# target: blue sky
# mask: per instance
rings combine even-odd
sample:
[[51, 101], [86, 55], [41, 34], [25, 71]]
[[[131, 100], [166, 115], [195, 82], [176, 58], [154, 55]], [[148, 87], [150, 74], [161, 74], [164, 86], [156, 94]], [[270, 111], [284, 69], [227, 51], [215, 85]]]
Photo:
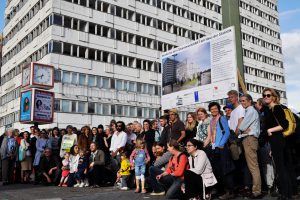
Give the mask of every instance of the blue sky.
[[[300, 82], [299, 78], [300, 72], [299, 73], [300, 60], [299, 56], [300, 48], [300, 25], [299, 21], [300, 17], [300, 0], [278, 0], [278, 7], [280, 19], [281, 31], [281, 35], [283, 47], [284, 60], [284, 64], [286, 73], [287, 95], [289, 103], [289, 105], [299, 111], [300, 111], [300, 102], [298, 97], [300, 93]], [[5, 4], [6, 0], [0, 0], [0, 32], [2, 32], [4, 24], [4, 14]]]

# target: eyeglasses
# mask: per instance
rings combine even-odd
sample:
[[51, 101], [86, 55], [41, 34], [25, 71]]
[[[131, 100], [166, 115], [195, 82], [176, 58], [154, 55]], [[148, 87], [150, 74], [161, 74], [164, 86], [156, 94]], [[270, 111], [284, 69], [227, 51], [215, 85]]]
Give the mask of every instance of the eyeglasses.
[[262, 95], [264, 99], [266, 97], [269, 98], [273, 96], [274, 95], [270, 94], [264, 94]]

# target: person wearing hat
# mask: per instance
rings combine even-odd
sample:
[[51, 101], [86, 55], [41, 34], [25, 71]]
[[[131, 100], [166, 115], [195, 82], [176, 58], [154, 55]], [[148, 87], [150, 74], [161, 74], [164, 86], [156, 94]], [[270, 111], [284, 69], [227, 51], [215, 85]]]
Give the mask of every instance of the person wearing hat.
[[231, 104], [227, 104], [227, 105], [223, 107], [223, 109], [225, 113], [226, 118], [227, 118], [229, 124], [229, 122], [230, 118], [232, 110], [233, 110], [233, 106]]
[[175, 108], [171, 108], [173, 109], [170, 109], [168, 113], [169, 113], [170, 125], [170, 133], [171, 131], [170, 138], [168, 140], [174, 139], [179, 143], [183, 142], [183, 141], [185, 137], [185, 128], [184, 124], [179, 118], [178, 114], [178, 110]]
[[67, 134], [63, 135], [61, 145], [60, 153], [60, 157], [62, 158], [64, 157], [64, 153], [66, 152], [70, 152], [71, 147], [76, 144], [77, 144], [77, 135], [73, 133], [73, 129], [71, 128], [74, 128], [70, 125], [69, 124], [66, 128], [67, 130]]

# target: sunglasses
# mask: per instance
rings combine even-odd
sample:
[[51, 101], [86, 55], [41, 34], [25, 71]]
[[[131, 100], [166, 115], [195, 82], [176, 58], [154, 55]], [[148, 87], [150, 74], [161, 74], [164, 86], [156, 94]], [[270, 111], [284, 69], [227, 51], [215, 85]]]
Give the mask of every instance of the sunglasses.
[[273, 96], [274, 95], [268, 94], [264, 94], [262, 95], [264, 99], [266, 97], [269, 98]]

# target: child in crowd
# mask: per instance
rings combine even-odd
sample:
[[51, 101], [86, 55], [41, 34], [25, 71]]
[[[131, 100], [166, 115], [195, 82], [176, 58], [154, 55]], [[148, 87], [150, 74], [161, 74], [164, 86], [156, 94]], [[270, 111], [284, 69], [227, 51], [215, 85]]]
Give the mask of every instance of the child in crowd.
[[60, 182], [58, 186], [61, 187], [67, 187], [67, 183], [70, 171], [70, 153], [66, 152], [64, 154], [64, 159], [62, 161], [62, 173]]
[[127, 182], [129, 179], [130, 175], [131, 165], [128, 159], [127, 154], [126, 152], [122, 152], [121, 155], [121, 167], [119, 171], [118, 172], [118, 180], [122, 179], [121, 180], [121, 190], [128, 190], [127, 183]]
[[86, 184], [84, 182], [85, 176], [87, 173], [88, 161], [85, 155], [85, 150], [80, 149], [79, 154], [78, 166], [74, 176], [75, 181], [76, 179], [77, 184], [74, 185], [74, 187], [82, 187]]
[[136, 142], [136, 147], [132, 153], [130, 157], [130, 161], [135, 170], [136, 182], [136, 188], [135, 192], [137, 193], [140, 192], [140, 179], [141, 181], [141, 189], [142, 187], [141, 193], [146, 193], [145, 186], [145, 176], [146, 164], [150, 161], [150, 157], [148, 152], [145, 146], [144, 140], [140, 139], [137, 139]]

